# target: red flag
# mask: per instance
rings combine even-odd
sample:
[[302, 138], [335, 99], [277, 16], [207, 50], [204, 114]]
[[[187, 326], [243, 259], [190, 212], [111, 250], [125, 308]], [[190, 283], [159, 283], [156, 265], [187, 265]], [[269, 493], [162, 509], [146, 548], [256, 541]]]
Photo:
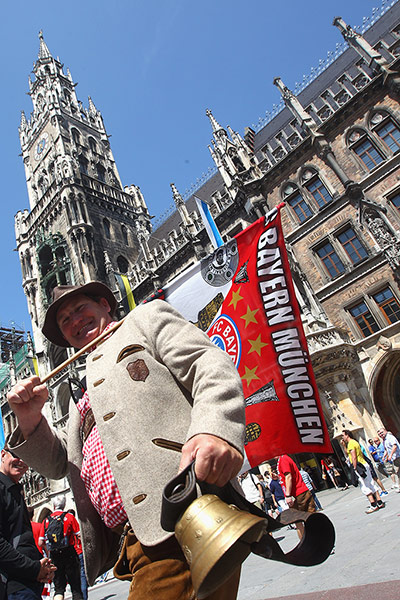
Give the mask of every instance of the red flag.
[[281, 454], [309, 452], [328, 453], [332, 451], [313, 372], [290, 271], [281, 225], [280, 212], [282, 204], [244, 230], [193, 269], [186, 272], [164, 289], [166, 299], [191, 320], [208, 333], [213, 342], [229, 353], [239, 371], [246, 400], [246, 454], [251, 466], [255, 466], [268, 459]]

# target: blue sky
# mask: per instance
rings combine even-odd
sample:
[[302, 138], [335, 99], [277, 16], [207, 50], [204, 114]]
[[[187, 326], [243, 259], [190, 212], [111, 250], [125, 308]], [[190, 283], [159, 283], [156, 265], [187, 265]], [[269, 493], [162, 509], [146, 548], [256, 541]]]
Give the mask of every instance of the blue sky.
[[50, 52], [70, 68], [74, 81], [78, 82], [77, 95], [86, 107], [88, 94], [102, 112], [123, 185], [135, 184], [141, 187], [151, 214], [159, 216], [173, 203], [169, 183], [174, 182], [182, 194], [213, 164], [207, 147], [212, 133], [204, 111], [209, 107], [222, 126], [229, 125], [242, 134], [245, 126], [254, 124], [281, 99], [272, 81], [278, 75], [291, 88], [342, 40], [339, 32], [332, 24], [333, 16], [341, 16], [351, 25], [361, 25], [364, 17], [370, 17], [374, 7], [381, 7], [381, 0], [306, 0], [287, 0], [279, 2], [268, 0], [203, 0], [199, 3], [188, 0], [71, 0], [67, 3], [23, 0], [3, 3], [0, 28], [2, 89], [0, 113], [2, 117], [0, 251], [2, 259], [3, 293], [0, 297], [0, 324], [7, 327], [12, 323], [29, 330], [30, 322], [21, 285], [21, 275], [14, 234], [14, 214], [29, 206], [17, 130], [22, 108], [28, 116], [32, 109], [27, 80], [39, 48], [38, 32], [41, 28]]

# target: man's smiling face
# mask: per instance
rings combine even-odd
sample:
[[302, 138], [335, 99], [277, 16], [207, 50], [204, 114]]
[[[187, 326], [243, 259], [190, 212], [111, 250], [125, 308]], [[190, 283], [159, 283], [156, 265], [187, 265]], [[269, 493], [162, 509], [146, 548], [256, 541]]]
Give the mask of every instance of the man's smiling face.
[[18, 483], [21, 478], [26, 472], [28, 468], [28, 465], [14, 454], [12, 452], [3, 449], [1, 452], [1, 471], [7, 476], [15, 483]]
[[60, 330], [64, 337], [71, 346], [77, 348], [82, 348], [100, 335], [106, 326], [112, 319], [110, 315], [110, 306], [105, 298], [101, 298], [96, 301], [83, 294], [78, 294], [67, 300], [63, 303], [57, 312], [57, 323]]

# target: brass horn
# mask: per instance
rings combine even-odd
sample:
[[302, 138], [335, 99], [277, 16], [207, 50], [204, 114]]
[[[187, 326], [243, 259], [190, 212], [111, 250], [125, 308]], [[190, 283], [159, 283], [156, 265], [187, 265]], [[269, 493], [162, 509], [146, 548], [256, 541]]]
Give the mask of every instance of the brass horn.
[[259, 541], [267, 528], [267, 520], [239, 509], [233, 504], [229, 505], [213, 494], [205, 494], [192, 502], [177, 522], [175, 528], [175, 535], [190, 566], [193, 586], [199, 600], [207, 597], [232, 576], [239, 565], [244, 561], [251, 551], [251, 544]]

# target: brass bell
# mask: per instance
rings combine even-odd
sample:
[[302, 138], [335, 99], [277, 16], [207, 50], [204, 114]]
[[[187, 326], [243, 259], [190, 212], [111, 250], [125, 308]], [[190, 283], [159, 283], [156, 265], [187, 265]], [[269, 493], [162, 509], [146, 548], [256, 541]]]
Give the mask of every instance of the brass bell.
[[229, 579], [236, 569], [247, 557], [251, 550], [251, 544], [260, 540], [267, 528], [267, 520], [239, 509], [234, 505], [229, 505], [213, 494], [206, 494], [193, 501], [177, 522], [175, 528], [175, 535], [190, 566], [192, 583], [199, 600], [204, 599]]

